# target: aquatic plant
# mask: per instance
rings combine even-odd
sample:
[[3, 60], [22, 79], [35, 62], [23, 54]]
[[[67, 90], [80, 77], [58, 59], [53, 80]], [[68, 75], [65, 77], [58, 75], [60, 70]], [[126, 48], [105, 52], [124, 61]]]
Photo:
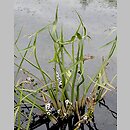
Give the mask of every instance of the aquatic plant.
[[[59, 33], [58, 29], [58, 7], [57, 7], [54, 21], [36, 32], [29, 36], [30, 40], [27, 47], [22, 51], [26, 51], [23, 55], [17, 44], [19, 37], [20, 39], [21, 30], [15, 42], [15, 46], [17, 50], [22, 58], [19, 64], [15, 63], [15, 65], [18, 69], [15, 78], [16, 80], [20, 70], [27, 76], [26, 80], [22, 80], [15, 81], [14, 92], [15, 96], [14, 117], [15, 129], [34, 129], [38, 127], [43, 124], [45, 124], [48, 130], [56, 129], [60, 129], [65, 130], [68, 125], [69, 130], [76, 130], [80, 128], [84, 130], [84, 124], [86, 124], [89, 128], [98, 130], [97, 129], [94, 119], [94, 114], [95, 106], [99, 103], [105, 106], [105, 105], [102, 101], [107, 92], [112, 91], [112, 89], [115, 89], [111, 83], [108, 79], [106, 72], [106, 67], [113, 54], [115, 51], [117, 43], [117, 37], [113, 40], [105, 45], [106, 46], [111, 44], [111, 48], [107, 57], [102, 59], [102, 64], [97, 73], [91, 78], [84, 69], [85, 62], [90, 60], [94, 58], [94, 56], [84, 56], [84, 40], [91, 39], [91, 37], [87, 34], [87, 30], [78, 12], [76, 12], [80, 22], [75, 33], [71, 36], [69, 40], [64, 40], [63, 28], [62, 26]], [[50, 68], [53, 70], [54, 76], [49, 75], [41, 66], [38, 59], [37, 54], [37, 39], [39, 34], [44, 31], [48, 31], [53, 43], [54, 51], [54, 56], [49, 62], [49, 64], [53, 64], [54, 68]], [[25, 61], [41, 73], [42, 80], [22, 66]], [[29, 60], [26, 56], [29, 50], [33, 50], [34, 57], [36, 62], [36, 65]], [[65, 65], [66, 57], [68, 57], [70, 61], [69, 65]], [[112, 111], [111, 112], [116, 119], [116, 113]], [[93, 89], [89, 95], [90, 86]], [[87, 78], [90, 82], [85, 82]], [[93, 122], [94, 128], [91, 125]]]

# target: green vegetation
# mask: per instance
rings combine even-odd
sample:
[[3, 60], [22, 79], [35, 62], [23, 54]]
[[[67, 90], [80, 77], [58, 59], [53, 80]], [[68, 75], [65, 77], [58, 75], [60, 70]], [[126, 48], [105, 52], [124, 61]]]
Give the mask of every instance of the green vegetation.
[[[21, 30], [17, 39], [16, 38], [15, 46], [21, 56], [21, 60], [20, 64], [15, 63], [15, 65], [18, 69], [15, 78], [16, 80], [21, 69], [28, 77], [25, 81], [21, 80], [15, 81], [14, 91], [15, 93], [14, 119], [15, 128], [19, 130], [22, 129], [33, 129], [39, 126], [42, 119], [42, 124], [46, 124], [47, 129], [56, 128], [66, 129], [68, 124], [69, 129], [73, 129], [76, 130], [80, 128], [83, 129], [83, 124], [90, 124], [93, 120], [95, 107], [103, 98], [108, 91], [112, 91], [114, 88], [108, 78], [106, 72], [106, 67], [113, 54], [115, 51], [117, 43], [117, 38], [104, 46], [111, 45], [111, 48], [107, 57], [102, 59], [102, 64], [97, 73], [91, 78], [84, 69], [84, 63], [87, 60], [93, 59], [93, 56], [85, 57], [84, 52], [84, 40], [91, 39], [91, 37], [87, 35], [87, 30], [78, 12], [76, 12], [80, 22], [75, 33], [71, 36], [69, 40], [65, 40], [63, 30], [62, 26], [59, 32], [58, 30], [58, 6], [56, 10], [55, 20], [50, 24], [39, 30], [30, 36], [30, 41], [27, 46], [24, 50], [20, 50], [17, 44], [21, 33]], [[54, 55], [53, 59], [49, 61], [49, 64], [53, 64], [53, 68], [54, 76], [49, 75], [41, 66], [38, 59], [37, 54], [37, 39], [39, 35], [42, 31], [48, 32], [52, 39], [54, 50]], [[42, 79], [33, 74], [25, 68], [22, 67], [24, 61], [26, 62], [36, 69], [41, 73]], [[29, 50], [33, 50], [34, 57], [37, 64], [32, 63], [26, 56]], [[66, 66], [65, 64], [66, 58], [67, 56], [70, 60], [70, 64]], [[35, 117], [39, 118], [36, 125]], [[86, 79], [90, 80], [89, 82], [85, 83]], [[88, 93], [91, 87], [91, 94]], [[41, 114], [36, 114], [38, 110]], [[28, 115], [24, 110], [25, 108], [28, 113]], [[48, 125], [51, 121], [52, 126]], [[26, 52], [23, 54], [20, 52], [22, 51]], [[40, 84], [35, 83], [37, 80]], [[33, 85], [33, 87], [26, 87]], [[23, 122], [22, 119], [26, 119]], [[69, 50], [66, 48], [69, 47]]]

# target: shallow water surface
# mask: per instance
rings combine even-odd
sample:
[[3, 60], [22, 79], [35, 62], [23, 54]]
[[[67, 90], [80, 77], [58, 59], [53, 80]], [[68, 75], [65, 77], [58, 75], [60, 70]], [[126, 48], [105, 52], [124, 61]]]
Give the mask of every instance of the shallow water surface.
[[[59, 4], [59, 26], [63, 25], [64, 33], [66, 39], [70, 38], [73, 34], [77, 27], [79, 23], [78, 17], [75, 12], [76, 9], [81, 16], [83, 21], [85, 25], [88, 30], [88, 34], [90, 35], [92, 39], [89, 44], [86, 40], [85, 43], [85, 54], [95, 55], [95, 59], [89, 62], [87, 62], [85, 67], [90, 75], [93, 75], [98, 69], [101, 64], [101, 57], [107, 55], [109, 47], [102, 49], [98, 49], [107, 42], [111, 40], [116, 36], [116, 32], [109, 36], [108, 35], [115, 26], [116, 28], [117, 10], [117, 4], [116, 0], [60, 0], [16, 0], [14, 15], [15, 27], [15, 39], [22, 26], [23, 26], [21, 37], [18, 43], [20, 49], [26, 47], [29, 40], [25, 36], [33, 33], [39, 29], [43, 27], [54, 20], [56, 6]], [[51, 74], [53, 71], [50, 64], [48, 67], [48, 61], [53, 58], [53, 45], [51, 40], [49, 34], [45, 32], [40, 34], [37, 45], [39, 62], [40, 62], [42, 68]], [[116, 130], [116, 121], [107, 110], [103, 107], [98, 110], [98, 106], [95, 112], [95, 115], [97, 126], [100, 130]], [[116, 111], [116, 92], [108, 93], [105, 98], [107, 103], [112, 110]], [[111, 60], [109, 65], [107, 69], [108, 75], [111, 80], [116, 73], [116, 53]], [[32, 72], [37, 75], [40, 75], [36, 70], [32, 68], [26, 63], [22, 64]], [[18, 58], [14, 60], [17, 64], [21, 60]], [[38, 130], [43, 130], [43, 126], [36, 129]], [[31, 57], [29, 59], [35, 63], [33, 58]], [[116, 87], [116, 82], [114, 84]], [[15, 67], [15, 71], [17, 70]]]

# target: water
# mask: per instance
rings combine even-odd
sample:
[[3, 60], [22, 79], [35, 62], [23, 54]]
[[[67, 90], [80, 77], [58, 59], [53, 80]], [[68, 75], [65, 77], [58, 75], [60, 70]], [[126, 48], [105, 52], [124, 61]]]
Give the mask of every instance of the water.
[[[19, 48], [25, 48], [29, 40], [24, 36], [34, 32], [43, 27], [50, 22], [54, 20], [55, 10], [58, 3], [59, 5], [59, 25], [63, 25], [64, 33], [66, 39], [71, 37], [78, 26], [79, 22], [77, 15], [74, 10], [78, 11], [82, 18], [84, 23], [88, 30], [88, 34], [92, 37], [92, 39], [89, 44], [85, 40], [85, 54], [95, 55], [95, 60], [85, 63], [85, 67], [90, 75], [90, 76], [94, 74], [98, 69], [101, 64], [101, 57], [107, 55], [109, 47], [102, 49], [98, 49], [103, 45], [114, 38], [116, 34], [115, 33], [108, 37], [108, 33], [109, 34], [113, 28], [117, 26], [117, 4], [116, 0], [59, 0], [28, 0], [30, 1], [24, 0], [16, 0], [15, 8], [14, 12], [15, 28], [15, 39], [19, 31], [23, 25], [23, 30], [18, 44]], [[49, 34], [45, 33], [41, 33], [38, 39], [37, 47], [38, 51], [38, 56], [41, 67], [49, 73], [52, 74], [53, 70], [51, 69], [51, 65], [48, 66], [48, 61], [53, 58], [53, 53], [52, 55], [53, 50], [52, 43]], [[105, 108], [99, 109], [97, 108], [95, 113], [96, 115], [96, 122], [99, 130], [116, 130], [116, 120], [112, 118], [111, 113], [107, 112]], [[113, 92], [106, 95], [106, 102], [109, 106], [111, 108], [116, 112], [116, 91]], [[110, 64], [107, 69], [108, 75], [111, 80], [116, 73], [116, 53], [110, 62]], [[41, 76], [36, 70], [26, 63], [22, 64], [36, 75]], [[20, 57], [14, 60], [17, 63], [19, 63]], [[35, 62], [31, 55], [30, 60], [35, 63]], [[44, 128], [39, 128], [37, 129], [41, 130]], [[116, 80], [114, 84], [116, 87]], [[15, 71], [17, 70], [15, 67]]]

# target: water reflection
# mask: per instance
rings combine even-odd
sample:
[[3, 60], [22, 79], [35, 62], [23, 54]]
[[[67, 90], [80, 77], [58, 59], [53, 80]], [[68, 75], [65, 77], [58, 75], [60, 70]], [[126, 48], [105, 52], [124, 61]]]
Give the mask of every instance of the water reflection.
[[80, 0], [80, 4], [81, 3], [83, 9], [86, 9], [86, 6], [90, 5], [88, 4], [90, 3], [94, 0]]
[[103, 0], [105, 1], [110, 5], [108, 6], [112, 6], [117, 7], [117, 0]]
[[117, 0], [80, 0], [80, 4], [81, 4], [83, 9], [85, 10], [87, 6], [91, 3], [95, 3], [96, 2], [101, 4], [104, 5], [104, 4], [108, 6], [109, 7], [117, 7]]

